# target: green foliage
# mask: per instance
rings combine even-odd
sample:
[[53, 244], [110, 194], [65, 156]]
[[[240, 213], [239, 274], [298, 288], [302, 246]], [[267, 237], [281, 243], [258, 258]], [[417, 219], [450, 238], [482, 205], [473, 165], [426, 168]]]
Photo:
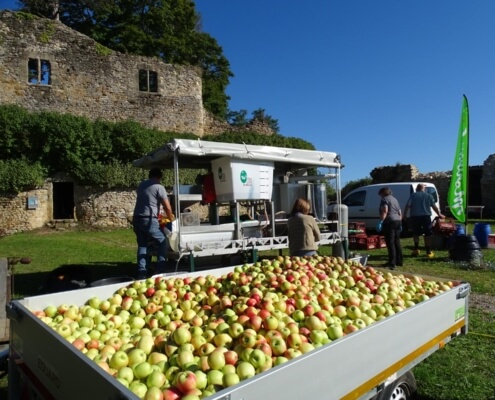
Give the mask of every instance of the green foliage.
[[33, 20], [37, 18], [36, 16], [31, 13], [20, 11], [16, 13], [15, 16], [17, 19], [29, 21], [27, 20]]
[[253, 116], [253, 120], [257, 120], [262, 122], [266, 124], [271, 128], [274, 133], [279, 133], [279, 131], [278, 120], [277, 120], [266, 114], [265, 109], [259, 108], [261, 109], [254, 110], [252, 114]]
[[343, 197], [347, 194], [353, 190], [362, 186], [364, 186], [368, 185], [372, 183], [372, 178], [368, 177], [367, 178], [363, 178], [361, 179], [348, 182], [342, 189], [342, 197]]
[[[180, 134], [145, 128], [138, 123], [131, 120], [115, 123], [100, 120], [92, 121], [85, 117], [49, 112], [30, 113], [17, 105], [1, 105], [0, 110], [0, 158], [5, 164], [1, 173], [12, 175], [1, 180], [0, 191], [18, 192], [27, 186], [35, 186], [41, 184], [43, 180], [57, 172], [65, 172], [70, 174], [81, 184], [111, 188], [116, 187], [133, 187], [146, 176], [143, 171], [132, 166], [132, 162], [175, 138], [198, 139], [195, 134]], [[315, 149], [310, 143], [298, 138], [289, 138], [278, 135], [266, 136], [251, 132], [204, 136], [203, 140], [252, 144], [305, 149]], [[199, 171], [181, 169], [179, 178], [180, 184], [194, 184]], [[164, 171], [163, 184], [169, 188], [174, 184], [173, 171]], [[11, 164], [16, 160], [23, 160], [18, 168], [23, 173], [15, 176], [16, 164]]]
[[300, 138], [286, 137], [279, 135], [273, 135], [267, 136], [252, 132], [241, 132], [239, 133], [228, 132], [217, 135], [206, 135], [202, 138], [205, 140], [217, 142], [240, 143], [255, 145], [262, 145], [280, 147], [314, 150], [314, 146], [310, 143]]
[[42, 186], [46, 176], [46, 169], [38, 162], [33, 164], [25, 159], [0, 160], [0, 192], [14, 194], [27, 189], [30, 189]]
[[101, 43], [96, 43], [96, 47], [95, 45], [96, 51], [97, 53], [102, 56], [107, 56], [111, 54], [112, 52], [112, 50], [105, 46], [100, 44]]
[[40, 38], [39, 39], [41, 43], [48, 44], [55, 33], [56, 31], [56, 27], [54, 23], [50, 22], [45, 25], [45, 29], [41, 34]]
[[271, 128], [274, 133], [279, 133], [278, 119], [277, 120], [266, 114], [265, 110], [260, 108], [252, 112], [252, 118], [248, 119], [247, 116], [247, 110], [243, 109], [238, 111], [228, 110], [226, 118], [230, 125], [238, 127], [246, 126], [256, 120], [262, 122], [266, 124]]

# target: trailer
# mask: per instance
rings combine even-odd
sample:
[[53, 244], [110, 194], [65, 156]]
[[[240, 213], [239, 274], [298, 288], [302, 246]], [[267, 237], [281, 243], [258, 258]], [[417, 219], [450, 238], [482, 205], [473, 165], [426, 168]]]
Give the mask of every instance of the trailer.
[[[412, 368], [458, 335], [466, 334], [468, 329], [468, 304], [470, 284], [456, 281], [455, 286], [449, 290], [343, 337], [223, 390], [207, 398], [208, 400], [309, 399], [410, 399], [417, 386], [412, 373]], [[25, 298], [11, 301], [6, 308], [10, 323], [9, 398], [16, 399], [139, 399], [136, 395], [98, 366], [33, 314], [33, 310], [40, 310], [49, 305], [70, 304], [82, 305], [91, 297], [110, 298], [123, 284], [117, 284]], [[234, 270], [235, 266], [207, 271], [208, 275], [220, 276]], [[193, 272], [175, 276], [199, 276], [205, 272]], [[427, 278], [439, 281], [447, 281], [440, 278]]]
[[[337, 201], [340, 205], [340, 171], [343, 166], [337, 153], [312, 150], [305, 150], [279, 147], [180, 139], [174, 139], [134, 162], [134, 167], [150, 169], [156, 167], [174, 171], [174, 184], [170, 199], [176, 211], [177, 221], [169, 238], [171, 258], [178, 261], [188, 257], [191, 273], [195, 268], [194, 260], [198, 258], [242, 254], [251, 256], [250, 261], [255, 261], [259, 251], [288, 249], [287, 219], [295, 199], [302, 196], [312, 202], [312, 211], [321, 229], [321, 245], [337, 245], [347, 236], [346, 223], [340, 215], [330, 221], [327, 217], [326, 184], [332, 184], [336, 189]], [[179, 185], [181, 173], [185, 169], [206, 171], [202, 185]], [[209, 215], [207, 221], [200, 221], [199, 216], [187, 211], [190, 206], [200, 202], [209, 206]], [[230, 210], [228, 217], [221, 216], [219, 211], [222, 207]], [[256, 213], [257, 208], [264, 209], [262, 213]], [[243, 215], [240, 210], [248, 210]]]

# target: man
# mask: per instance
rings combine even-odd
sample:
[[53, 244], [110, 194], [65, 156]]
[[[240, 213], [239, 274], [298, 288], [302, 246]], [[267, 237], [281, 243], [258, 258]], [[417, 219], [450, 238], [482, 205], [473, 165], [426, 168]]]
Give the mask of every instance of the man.
[[433, 209], [440, 218], [445, 218], [436, 205], [433, 196], [427, 193], [423, 184], [418, 184], [416, 188], [416, 192], [411, 195], [406, 205], [403, 218], [407, 218], [408, 211], [411, 210], [410, 216], [413, 234], [414, 248], [412, 255], [416, 256], [420, 254], [419, 247], [419, 236], [424, 234], [424, 243], [427, 257], [431, 258], [435, 256], [431, 249], [431, 237], [433, 233], [431, 217], [432, 213], [431, 209]]
[[137, 253], [137, 279], [145, 279], [148, 275], [148, 244], [150, 237], [158, 243], [158, 259], [157, 272], [161, 273], [165, 272], [165, 267], [167, 259], [168, 242], [164, 233], [160, 228], [158, 217], [160, 213], [160, 207], [162, 206], [165, 213], [169, 220], [173, 221], [175, 218], [165, 189], [161, 184], [162, 173], [160, 169], [154, 168], [149, 171], [149, 179], [140, 183], [137, 189], [137, 197], [133, 217], [133, 229], [136, 235], [138, 248]]
[[380, 189], [378, 194], [381, 196], [381, 200], [379, 209], [380, 219], [377, 229], [378, 232], [383, 231], [383, 233], [387, 247], [388, 253], [388, 262], [383, 266], [392, 269], [403, 265], [403, 257], [400, 239], [402, 221], [401, 208], [397, 199], [392, 195], [392, 191], [387, 186]]

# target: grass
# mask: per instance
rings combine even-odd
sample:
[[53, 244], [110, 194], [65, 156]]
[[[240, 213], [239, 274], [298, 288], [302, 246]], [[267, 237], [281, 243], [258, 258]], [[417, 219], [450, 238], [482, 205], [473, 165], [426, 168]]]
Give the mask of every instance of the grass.
[[[14, 285], [14, 297], [35, 296], [53, 269], [63, 266], [83, 266], [89, 269], [94, 280], [109, 277], [134, 275], [136, 246], [133, 232], [129, 229], [109, 231], [80, 230], [68, 231], [42, 230], [17, 234], [0, 239], [0, 257], [18, 258], [27, 257], [32, 261], [28, 264], [16, 264], [13, 271]], [[468, 335], [457, 338], [413, 369], [418, 383], [418, 400], [475, 400], [486, 399], [495, 400], [495, 339], [495, 313], [471, 306]], [[470, 283], [474, 293], [495, 296], [495, 250], [487, 249], [482, 250], [487, 268], [471, 270], [450, 261], [446, 250], [436, 250], [436, 258], [411, 257], [412, 238], [404, 238], [402, 242], [405, 256], [404, 265], [400, 271], [465, 281]], [[387, 249], [368, 250], [368, 265], [379, 266], [387, 261]], [[6, 398], [7, 376], [0, 381], [0, 399]], [[321, 253], [331, 254], [331, 247], [321, 248]], [[495, 221], [491, 221], [492, 233], [495, 229]], [[260, 258], [271, 253], [261, 253]], [[471, 225], [467, 232], [473, 233]]]

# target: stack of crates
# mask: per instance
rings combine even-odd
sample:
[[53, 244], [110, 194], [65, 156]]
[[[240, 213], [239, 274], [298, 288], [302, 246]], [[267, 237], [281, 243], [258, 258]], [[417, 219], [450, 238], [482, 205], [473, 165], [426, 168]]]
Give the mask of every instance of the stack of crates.
[[354, 250], [369, 250], [381, 248], [387, 247], [383, 236], [373, 235], [366, 235], [366, 224], [363, 222], [350, 222], [349, 225], [349, 249]]

